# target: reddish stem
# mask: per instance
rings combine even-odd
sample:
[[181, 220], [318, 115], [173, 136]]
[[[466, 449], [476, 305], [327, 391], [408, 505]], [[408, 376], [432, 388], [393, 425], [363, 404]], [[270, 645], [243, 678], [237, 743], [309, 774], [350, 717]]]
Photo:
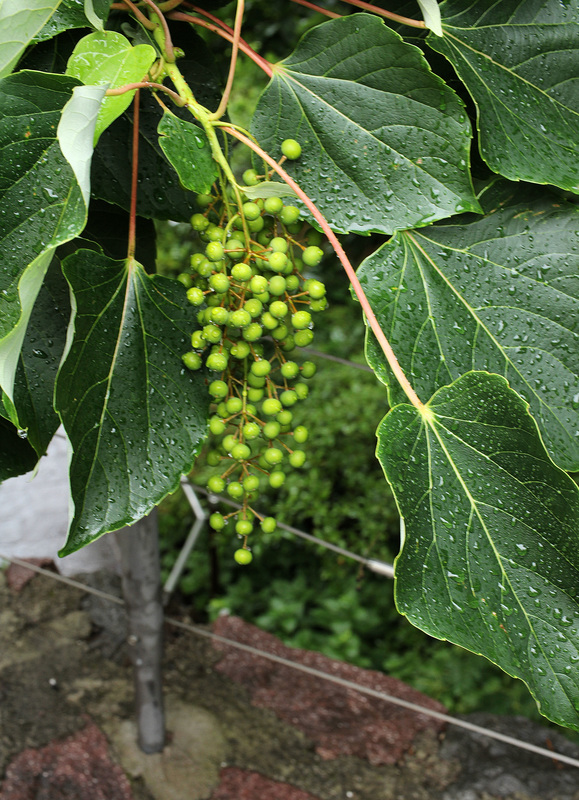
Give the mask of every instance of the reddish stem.
[[249, 138], [233, 128], [224, 126], [222, 130], [236, 138], [257, 153], [284, 181], [306, 205], [326, 235], [343, 266], [359, 301], [370, 326], [384, 353], [391, 369], [410, 402], [414, 405], [417, 410], [421, 411], [424, 407], [404, 373], [377, 319], [353, 268], [339, 241], [325, 218], [310, 198], [278, 163]]
[[174, 64], [175, 58], [174, 50], [167, 22], [163, 14], [153, 0], [143, 0], [153, 11], [157, 17], [163, 29], [165, 44], [164, 53], [167, 61]]
[[228, 76], [226, 84], [219, 106], [212, 116], [212, 119], [219, 120], [225, 113], [227, 107], [234, 79], [242, 27], [244, 8], [244, 0], [237, 0], [237, 7], [234, 26], [230, 64]]
[[422, 21], [416, 20], [387, 11], [362, 0], [341, 0], [344, 2], [349, 4], [372, 12], [376, 14], [408, 26], [416, 27], [425, 29], [427, 25]]
[[[167, 16], [169, 19], [182, 21], [201, 26], [212, 32], [217, 34], [231, 43], [233, 42], [233, 34], [228, 31], [232, 30], [225, 25], [219, 26], [207, 21], [182, 12], [173, 12]], [[247, 55], [271, 78], [273, 74], [273, 71], [270, 64], [260, 56], [241, 38], [239, 41], [239, 49]]]
[[111, 9], [127, 11], [127, 6], [145, 27], [150, 30], [154, 30], [155, 26], [136, 6], [131, 0], [124, 0], [121, 2], [111, 4]]
[[112, 96], [121, 95], [129, 91], [137, 90], [141, 88], [146, 88], [164, 91], [166, 93], [170, 95], [179, 106], [185, 105], [184, 100], [175, 92], [162, 84], [148, 81], [143, 81], [124, 85], [115, 89], [109, 89], [105, 92], [107, 96]]
[[132, 149], [132, 165], [131, 188], [131, 196], [128, 241], [127, 261], [134, 260], [136, 244], [136, 216], [137, 196], [139, 141], [139, 111], [140, 89], [136, 90], [133, 105], [133, 126]]
[[326, 16], [332, 18], [340, 18], [341, 15], [322, 8], [312, 3], [307, 0], [293, 0], [293, 2], [302, 6], [306, 7]]

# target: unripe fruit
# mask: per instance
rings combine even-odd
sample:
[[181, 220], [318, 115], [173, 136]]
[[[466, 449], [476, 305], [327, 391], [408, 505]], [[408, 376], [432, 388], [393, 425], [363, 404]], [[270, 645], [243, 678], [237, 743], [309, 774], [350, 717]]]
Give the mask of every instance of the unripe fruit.
[[280, 401], [275, 398], [269, 398], [264, 400], [262, 404], [262, 410], [265, 415], [269, 416], [273, 416], [279, 413], [282, 407]]
[[281, 220], [284, 225], [288, 226], [298, 221], [300, 215], [300, 211], [297, 207], [293, 206], [285, 206], [279, 215]]
[[250, 370], [253, 374], [259, 377], [265, 377], [270, 373], [271, 369], [271, 365], [269, 361], [265, 360], [260, 360], [252, 363]]
[[238, 564], [243, 565], [247, 565], [251, 562], [253, 558], [252, 554], [247, 548], [241, 548], [236, 550], [234, 554], [234, 559]]
[[295, 331], [296, 332], [294, 337], [295, 343], [298, 347], [306, 347], [312, 343], [314, 336], [313, 332], [309, 329]]
[[246, 536], [250, 534], [253, 530], [253, 524], [248, 520], [237, 520], [235, 527], [237, 533], [242, 536]]
[[248, 169], [243, 172], [242, 178], [246, 186], [253, 186], [260, 182], [259, 181], [256, 170], [252, 169]]
[[220, 261], [224, 256], [224, 249], [222, 244], [218, 241], [210, 241], [205, 249], [206, 256], [209, 260], [213, 262]]
[[285, 278], [280, 275], [276, 275], [271, 278], [268, 285], [268, 288], [271, 295], [279, 296], [285, 293], [287, 283]]
[[210, 515], [209, 522], [210, 525], [213, 529], [218, 531], [223, 529], [225, 525], [225, 521], [223, 515], [218, 512], [214, 512], [214, 513]]
[[248, 445], [242, 443], [238, 443], [233, 447], [231, 451], [231, 455], [235, 460], [242, 461], [247, 460], [251, 455], [251, 450]]
[[272, 338], [277, 341], [281, 341], [286, 338], [288, 334], [288, 330], [286, 325], [282, 324], [275, 328], [272, 332]]
[[260, 324], [253, 322], [243, 329], [242, 335], [245, 340], [251, 342], [256, 341], [261, 338], [262, 332], [262, 328]]
[[247, 396], [249, 400], [253, 403], [257, 403], [263, 398], [264, 394], [264, 390], [261, 388], [253, 388], [253, 387], [248, 390]]
[[270, 473], [269, 478], [269, 484], [274, 488], [278, 488], [282, 486], [285, 481], [285, 473], [279, 470], [277, 470]]
[[284, 409], [277, 414], [276, 419], [282, 427], [288, 425], [292, 422], [293, 416], [292, 412], [286, 409]]
[[199, 232], [203, 231], [209, 226], [209, 221], [204, 215], [200, 213], [195, 213], [191, 218], [191, 225], [193, 229]]
[[247, 220], [256, 220], [261, 216], [261, 211], [259, 207], [256, 203], [252, 202], [247, 202], [243, 204], [242, 209], [243, 213]]
[[317, 266], [321, 261], [324, 254], [322, 249], [314, 245], [313, 245], [306, 248], [302, 254], [302, 259], [304, 263], [308, 266], [313, 267]]
[[251, 474], [246, 476], [243, 480], [243, 487], [245, 491], [249, 493], [254, 492], [259, 488], [259, 478], [255, 475]]
[[203, 291], [199, 288], [193, 287], [188, 289], [187, 294], [187, 298], [190, 303], [195, 306], [201, 305], [204, 301], [205, 297]]
[[309, 388], [307, 384], [301, 382], [294, 385], [294, 390], [299, 400], [305, 400], [309, 393]]
[[243, 328], [247, 326], [251, 323], [251, 315], [245, 309], [241, 308], [231, 313], [229, 320], [229, 325], [235, 327]]
[[272, 533], [276, 530], [277, 524], [275, 518], [271, 517], [266, 517], [261, 521], [260, 526], [264, 533]]
[[196, 271], [200, 277], [206, 278], [210, 277], [213, 271], [213, 266], [207, 258], [203, 257], [196, 268]]
[[300, 144], [294, 139], [287, 139], [282, 142], [281, 147], [281, 151], [284, 156], [288, 159], [293, 160], [298, 159], [301, 155], [302, 149]]
[[298, 330], [304, 329], [308, 327], [311, 323], [311, 314], [306, 311], [298, 311], [293, 314], [292, 315], [291, 319], [293, 327]]
[[243, 407], [243, 402], [241, 398], [237, 397], [230, 397], [226, 402], [226, 408], [227, 412], [231, 415], [239, 413]]
[[253, 388], [261, 388], [265, 386], [266, 382], [266, 378], [262, 376], [257, 376], [250, 372], [247, 377], [247, 381], [249, 385]]
[[215, 380], [210, 383], [209, 388], [209, 394], [216, 398], [223, 398], [227, 396], [228, 392], [228, 386], [224, 381], [220, 380]]
[[328, 305], [327, 297], [322, 298], [318, 300], [312, 299], [310, 303], [310, 311], [317, 312], [322, 311], [326, 309]]
[[280, 272], [284, 270], [287, 265], [288, 261], [287, 254], [277, 251], [270, 254], [268, 258], [268, 263], [271, 270], [276, 272]]
[[221, 461], [221, 454], [216, 450], [212, 450], [208, 452], [206, 459], [209, 466], [217, 466]]
[[264, 200], [264, 210], [269, 214], [276, 215], [280, 213], [283, 208], [283, 202], [281, 198], [277, 197], [271, 197]]
[[193, 277], [188, 273], [183, 272], [177, 276], [177, 280], [182, 283], [182, 284], [186, 289], [190, 289], [193, 285]]
[[250, 281], [249, 287], [254, 294], [260, 294], [266, 290], [268, 286], [268, 281], [264, 276], [260, 275], [255, 275]]
[[299, 374], [299, 368], [298, 364], [292, 361], [286, 361], [281, 367], [281, 373], [283, 377], [287, 379], [291, 379], [295, 377]]
[[238, 442], [237, 438], [232, 434], [227, 434], [223, 439], [221, 443], [222, 448], [226, 453], [230, 454], [233, 448]]
[[241, 499], [244, 494], [244, 490], [241, 484], [237, 481], [233, 481], [227, 485], [227, 493], [234, 499]]
[[265, 223], [263, 218], [261, 216], [256, 219], [248, 221], [247, 226], [250, 232], [256, 233], [261, 231], [264, 227]]
[[263, 326], [267, 329], [272, 331], [277, 328], [279, 324], [279, 320], [274, 317], [269, 311], [265, 311], [267, 312], [263, 312], [260, 319]]
[[287, 304], [282, 301], [273, 301], [269, 307], [269, 311], [274, 318], [280, 319], [286, 316], [289, 310]]
[[[231, 238], [226, 245], [226, 255], [232, 260], [236, 261], [242, 259], [245, 255], [245, 245], [241, 240]], [[232, 271], [232, 275], [237, 267], [243, 267], [248, 265], [236, 265]], [[244, 278], [238, 277], [234, 274], [237, 280], [247, 280], [250, 278]], [[251, 268], [249, 268], [249, 277], [251, 277]]]
[[191, 370], [197, 370], [201, 368], [202, 364], [202, 360], [198, 353], [191, 351], [184, 354], [183, 353], [182, 360], [186, 367]]
[[202, 331], [197, 330], [192, 333], [191, 338], [191, 344], [194, 349], [203, 349], [205, 346], [205, 340]]
[[249, 355], [250, 351], [250, 347], [248, 343], [242, 340], [240, 340], [233, 345], [230, 351], [231, 355], [237, 359], [241, 359], [245, 358]]
[[277, 466], [282, 462], [283, 458], [283, 453], [280, 449], [276, 448], [268, 448], [264, 454], [264, 458], [269, 465], [273, 466]]
[[276, 421], [270, 421], [265, 424], [263, 428], [263, 433], [264, 437], [271, 440], [276, 439], [280, 432], [280, 424]]
[[224, 325], [227, 321], [229, 317], [229, 313], [226, 308], [221, 306], [217, 306], [212, 308], [209, 315], [211, 322], [212, 322], [218, 325]]
[[207, 486], [208, 490], [217, 494], [221, 493], [225, 487], [225, 481], [219, 476], [211, 476], [207, 482]]
[[281, 393], [280, 398], [281, 403], [285, 407], [290, 407], [296, 404], [298, 400], [298, 396], [295, 391], [291, 390], [286, 390]]
[[311, 298], [315, 300], [319, 300], [324, 297], [326, 293], [326, 289], [323, 283], [317, 280], [312, 279], [307, 282], [307, 290]]
[[296, 290], [299, 286], [299, 277], [291, 273], [286, 279], [286, 287], [288, 291], [292, 291]]
[[207, 207], [212, 203], [213, 199], [212, 195], [206, 194], [197, 194], [195, 199], [197, 204], [201, 207]]
[[222, 434], [225, 430], [225, 424], [221, 418], [217, 416], [212, 416], [209, 422], [209, 429], [212, 434], [218, 436]]
[[303, 444], [307, 441], [309, 433], [305, 426], [297, 426], [294, 431], [294, 441], [299, 444]]
[[310, 378], [314, 375], [317, 370], [316, 363], [309, 361], [307, 361], [302, 364], [301, 370], [303, 378]]
[[208, 324], [203, 327], [203, 335], [206, 341], [215, 344], [220, 342], [222, 337], [222, 333], [221, 329], [217, 326], [213, 324]]
[[290, 454], [289, 458], [289, 462], [291, 466], [298, 469], [302, 467], [305, 462], [306, 458], [306, 453], [301, 450], [296, 450]]
[[282, 237], [276, 237], [271, 240], [270, 245], [271, 249], [275, 252], [287, 253], [289, 245], [286, 239]]
[[242, 431], [244, 438], [248, 440], [252, 440], [258, 438], [261, 432], [260, 427], [257, 423], [250, 422], [243, 425]]
[[209, 284], [212, 289], [216, 292], [222, 294], [226, 293], [229, 289], [229, 280], [228, 276], [221, 272], [217, 272], [209, 277]]
[[262, 312], [263, 308], [263, 304], [257, 298], [253, 297], [246, 301], [243, 306], [244, 310], [248, 312], [252, 318], [258, 317]]
[[223, 372], [227, 368], [228, 360], [227, 356], [223, 353], [212, 353], [207, 357], [206, 362], [207, 369], [218, 372]]

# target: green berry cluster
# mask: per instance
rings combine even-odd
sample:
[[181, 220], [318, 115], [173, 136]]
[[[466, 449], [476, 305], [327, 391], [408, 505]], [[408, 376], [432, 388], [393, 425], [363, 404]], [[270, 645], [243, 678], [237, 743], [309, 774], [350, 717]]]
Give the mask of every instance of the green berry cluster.
[[[257, 521], [265, 533], [275, 531], [275, 519], [260, 516], [252, 507], [263, 482], [277, 488], [284, 484], [287, 467], [301, 468], [307, 459], [302, 447], [309, 436], [306, 427], [294, 425], [292, 407], [308, 395], [307, 379], [315, 373], [315, 365], [309, 361], [293, 361], [290, 353], [313, 342], [313, 313], [326, 307], [325, 287], [319, 280], [304, 277], [305, 268], [318, 266], [323, 256], [321, 233], [301, 222], [299, 209], [275, 197], [255, 201], [242, 198], [241, 207], [221, 197], [200, 196], [197, 200], [203, 211], [192, 215], [191, 224], [203, 249], [191, 257], [191, 273], [182, 277], [190, 303], [199, 308], [197, 317], [200, 328], [191, 334], [192, 349], [183, 355], [184, 366], [195, 371], [204, 365], [214, 375], [209, 378], [209, 390], [213, 403], [209, 422], [210, 448], [205, 459], [214, 470], [206, 485], [211, 492], [226, 493], [241, 504], [241, 509], [225, 516], [217, 512], [210, 516], [210, 526], [221, 531], [229, 520], [235, 521], [235, 531], [243, 540], [243, 545], [233, 556], [240, 565], [252, 561], [247, 541]], [[243, 174], [247, 186], [254, 182], [253, 169]]]

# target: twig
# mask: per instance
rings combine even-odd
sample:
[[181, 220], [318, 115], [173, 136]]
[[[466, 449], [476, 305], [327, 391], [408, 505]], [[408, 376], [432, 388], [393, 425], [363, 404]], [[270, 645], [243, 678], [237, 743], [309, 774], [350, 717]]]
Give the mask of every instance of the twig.
[[328, 17], [333, 18], [339, 18], [342, 16], [339, 14], [323, 8], [312, 3], [307, 0], [293, 0], [293, 2], [300, 5], [313, 10]]
[[122, 95], [129, 91], [137, 90], [142, 88], [146, 88], [163, 91], [171, 96], [177, 105], [184, 106], [185, 102], [179, 95], [179, 94], [162, 84], [148, 81], [143, 81], [124, 85], [115, 89], [110, 89], [105, 92], [106, 96], [111, 96]]
[[[370, 11], [376, 14], [392, 20], [409, 26], [426, 29], [425, 23], [421, 20], [416, 20], [387, 11], [364, 1], [365, 0], [342, 0], [342, 2]], [[293, 0], [293, 2], [298, 2], [298, 0]]]
[[139, 137], [139, 131], [140, 91], [138, 88], [135, 94], [133, 104], [134, 109], [133, 116], [132, 158], [131, 193], [128, 240], [127, 259], [129, 262], [134, 260], [136, 245], [136, 207], [137, 203], [138, 171]]
[[244, 0], [238, 0], [235, 19], [230, 63], [228, 76], [225, 88], [219, 105], [216, 111], [209, 117], [214, 120], [218, 120], [224, 115], [226, 111], [235, 74], [236, 65], [239, 46], [244, 9]]

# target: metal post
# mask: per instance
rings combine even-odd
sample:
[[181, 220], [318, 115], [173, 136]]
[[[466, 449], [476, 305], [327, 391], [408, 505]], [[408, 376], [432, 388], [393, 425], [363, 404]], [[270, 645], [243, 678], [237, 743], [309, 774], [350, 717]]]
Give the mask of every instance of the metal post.
[[162, 647], [163, 611], [161, 599], [160, 565], [156, 508], [149, 515], [133, 525], [124, 528], [114, 534], [120, 553], [123, 592], [128, 616], [129, 645], [133, 664], [136, 695], [136, 709], [139, 747], [146, 753], [156, 753], [163, 749], [165, 741], [165, 723], [162, 692], [162, 674], [161, 669]]

